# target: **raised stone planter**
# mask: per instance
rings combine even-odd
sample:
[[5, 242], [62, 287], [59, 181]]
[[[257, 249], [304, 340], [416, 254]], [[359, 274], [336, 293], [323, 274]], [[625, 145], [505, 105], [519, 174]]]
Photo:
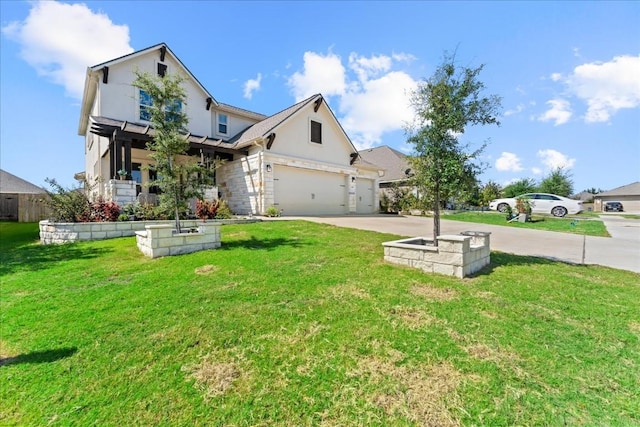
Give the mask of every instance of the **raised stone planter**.
[[221, 246], [220, 223], [201, 223], [197, 228], [197, 232], [188, 232], [176, 233], [172, 225], [168, 224], [156, 225], [146, 225], [144, 230], [135, 232], [137, 245], [141, 252], [145, 255], [151, 258], [184, 254], [210, 249], [215, 249]]
[[[59, 244], [84, 241], [98, 240], [121, 237], [134, 236], [136, 231], [140, 231], [145, 230], [145, 226], [150, 225], [170, 225], [173, 227], [174, 221], [133, 221], [111, 222], [73, 223], [57, 223], [47, 220], [39, 222], [40, 234], [40, 240], [42, 244]], [[260, 219], [230, 219], [228, 220], [215, 220], [215, 223], [224, 225], [224, 224], [256, 222]], [[181, 228], [188, 229], [197, 227], [203, 224], [202, 220], [181, 220]]]
[[490, 263], [490, 233], [469, 231], [456, 235], [442, 235], [438, 237], [438, 246], [433, 246], [433, 241], [422, 237], [416, 237], [387, 242], [383, 243], [385, 261], [418, 269], [430, 273], [438, 273], [463, 278], [480, 270]]

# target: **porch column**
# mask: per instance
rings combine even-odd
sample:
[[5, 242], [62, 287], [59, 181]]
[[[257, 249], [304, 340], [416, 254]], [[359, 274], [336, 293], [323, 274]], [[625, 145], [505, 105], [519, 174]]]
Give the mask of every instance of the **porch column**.
[[127, 174], [126, 179], [132, 179], [132, 163], [131, 159], [132, 141], [129, 137], [123, 141], [124, 149], [124, 169], [127, 170]]

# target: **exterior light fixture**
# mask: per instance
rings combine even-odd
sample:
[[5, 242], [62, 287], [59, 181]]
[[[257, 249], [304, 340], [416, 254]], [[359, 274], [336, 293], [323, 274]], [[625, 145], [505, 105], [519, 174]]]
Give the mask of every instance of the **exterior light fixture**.
[[270, 172], [268, 173], [272, 172], [272, 168], [271, 164], [266, 164], [266, 172]]

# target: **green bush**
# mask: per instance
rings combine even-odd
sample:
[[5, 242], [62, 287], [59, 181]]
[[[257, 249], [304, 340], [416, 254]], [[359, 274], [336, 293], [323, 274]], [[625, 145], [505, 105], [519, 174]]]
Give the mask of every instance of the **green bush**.
[[268, 217], [278, 217], [280, 216], [280, 212], [277, 207], [272, 205], [273, 206], [270, 206], [266, 209], [265, 214]]

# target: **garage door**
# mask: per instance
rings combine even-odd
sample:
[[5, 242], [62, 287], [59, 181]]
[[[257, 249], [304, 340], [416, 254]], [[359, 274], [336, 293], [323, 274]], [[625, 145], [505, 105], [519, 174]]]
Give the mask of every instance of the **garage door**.
[[308, 215], [341, 214], [347, 213], [347, 198], [346, 177], [340, 174], [274, 165], [274, 203], [277, 208], [283, 210], [283, 215]]
[[356, 179], [356, 213], [363, 214], [368, 214], [372, 213], [376, 211], [374, 204], [374, 181], [370, 179]]

